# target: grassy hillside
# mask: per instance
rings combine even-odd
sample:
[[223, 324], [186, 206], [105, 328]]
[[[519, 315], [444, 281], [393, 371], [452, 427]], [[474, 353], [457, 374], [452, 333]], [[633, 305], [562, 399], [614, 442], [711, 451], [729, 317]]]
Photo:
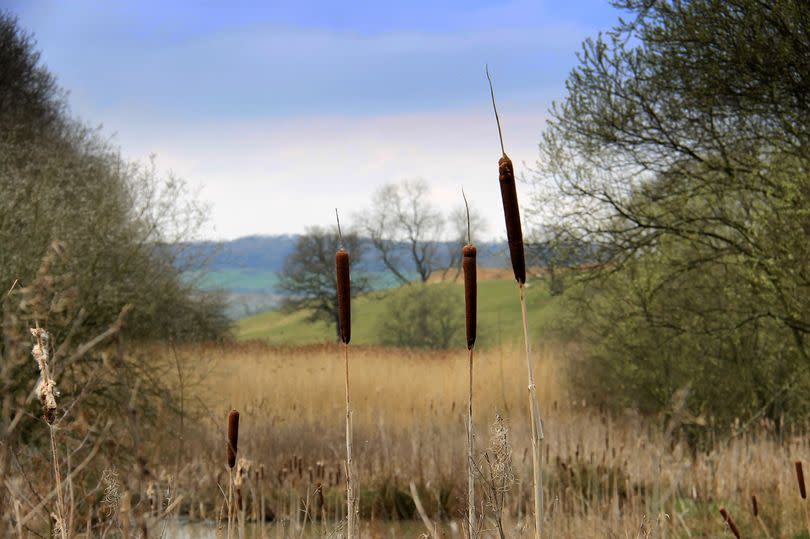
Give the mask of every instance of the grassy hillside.
[[[521, 338], [522, 332], [517, 286], [513, 279], [498, 279], [479, 282], [478, 342], [479, 346], [490, 346], [514, 341]], [[239, 339], [262, 339], [275, 344], [309, 344], [333, 340], [334, 328], [324, 323], [313, 323], [306, 321], [306, 312], [290, 313], [269, 311], [238, 321], [236, 333]], [[352, 324], [352, 344], [376, 345], [381, 344], [379, 322], [385, 314], [388, 303], [401, 291], [397, 290], [374, 292], [353, 301]], [[529, 321], [534, 334], [548, 329], [553, 322], [558, 311], [558, 299], [550, 297], [544, 284], [538, 283], [527, 288], [527, 304]], [[442, 284], [452, 287], [457, 291], [459, 304], [463, 313], [463, 288], [461, 282]], [[463, 344], [463, 321], [458, 343]]]

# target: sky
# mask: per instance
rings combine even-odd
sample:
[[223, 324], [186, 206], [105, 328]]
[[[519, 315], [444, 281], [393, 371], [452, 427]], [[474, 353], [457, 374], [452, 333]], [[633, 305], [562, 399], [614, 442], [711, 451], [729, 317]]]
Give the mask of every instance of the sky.
[[[301, 0], [292, 2], [119, 0], [0, 0], [35, 37], [44, 63], [68, 92], [71, 112], [110, 137], [130, 160], [145, 160], [154, 154], [158, 169], [184, 178], [197, 198], [211, 207], [211, 221], [198, 235], [212, 239], [231, 239], [247, 235], [301, 233], [310, 225], [333, 225], [335, 206], [341, 210], [342, 224], [356, 223], [358, 213], [371, 205], [372, 193], [386, 183], [422, 177], [431, 185], [431, 203], [446, 213], [462, 203], [461, 188], [488, 225], [482, 236], [489, 238], [505, 237], [496, 170], [500, 150], [484, 68], [487, 63], [493, 76], [506, 149], [519, 176], [530, 177], [550, 104], [565, 98], [565, 81], [584, 39], [610, 29], [621, 14], [605, 0], [415, 0], [410, 2]], [[521, 183], [518, 195], [527, 202], [530, 186]]]

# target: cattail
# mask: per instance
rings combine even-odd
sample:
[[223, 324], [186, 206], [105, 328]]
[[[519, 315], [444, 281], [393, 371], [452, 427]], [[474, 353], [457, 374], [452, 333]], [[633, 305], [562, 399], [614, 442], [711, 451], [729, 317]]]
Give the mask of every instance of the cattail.
[[236, 463], [236, 458], [238, 443], [239, 412], [234, 409], [229, 412], [227, 425], [228, 430], [227, 435], [228, 435], [227, 460], [229, 468], [233, 469]]
[[339, 333], [342, 342], [348, 344], [351, 336], [350, 279], [349, 254], [342, 248], [337, 251], [335, 259], [336, 265]]
[[493, 109], [497, 125], [502, 157], [498, 160], [499, 172], [499, 180], [511, 261], [515, 278], [519, 284], [525, 284], [526, 279], [524, 250], [522, 230], [512, 161], [505, 152], [501, 126], [495, 100], [494, 90], [489, 72], [487, 67], [486, 73], [489, 83]]
[[725, 508], [721, 508], [720, 513], [734, 535], [738, 539], [740, 539], [740, 532], [731, 516]]
[[802, 462], [797, 460], [795, 463], [796, 473], [799, 486], [800, 495], [802, 499], [806, 499], [807, 497], [805, 482], [803, 473]]
[[524, 284], [526, 280], [525, 259], [522, 230], [512, 160], [504, 153], [498, 162], [499, 170], [499, 180], [505, 219], [506, 229], [511, 261], [515, 278], [520, 284]]
[[753, 515], [754, 517], [758, 517], [758, 512], [759, 514], [758, 508], [758, 504], [756, 495], [752, 495], [752, 507]]
[[532, 461], [534, 500], [535, 539], [540, 539], [543, 534], [542, 530], [544, 518], [543, 483], [541, 465], [542, 456], [540, 445], [544, 437], [531, 358], [531, 350], [526, 309], [525, 290], [526, 274], [523, 238], [512, 162], [505, 152], [502, 133], [496, 105], [493, 86], [487, 69], [493, 108], [497, 124], [502, 155], [498, 162], [499, 168], [499, 179], [510, 254], [514, 275], [518, 285], [526, 355], [531, 423]]
[[[464, 275], [467, 347], [469, 352], [469, 367], [468, 432], [468, 522], [470, 538], [476, 538], [474, 502], [473, 428], [473, 347], [476, 339], [477, 297], [477, 285], [476, 248], [469, 243], [463, 247], [463, 254], [462, 263]], [[468, 218], [468, 242], [469, 240], [469, 216]]]
[[[351, 333], [350, 286], [350, 266], [349, 255], [342, 247], [336, 253], [335, 260], [337, 287], [338, 311], [338, 327], [340, 338], [344, 344], [345, 388], [346, 414], [346, 443], [347, 457], [346, 461], [347, 483], [347, 539], [356, 539], [355, 524], [357, 517], [357, 505], [353, 479], [352, 440], [352, 415], [350, 401], [349, 355], [348, 351]], [[336, 208], [336, 216], [339, 238], [342, 245], [342, 234], [340, 228], [339, 216]]]
[[476, 338], [477, 316], [477, 286], [476, 249], [472, 244], [468, 244], [463, 247], [463, 261], [462, 261], [464, 277], [465, 300], [466, 314], [466, 326], [467, 346], [469, 350], [473, 348]]

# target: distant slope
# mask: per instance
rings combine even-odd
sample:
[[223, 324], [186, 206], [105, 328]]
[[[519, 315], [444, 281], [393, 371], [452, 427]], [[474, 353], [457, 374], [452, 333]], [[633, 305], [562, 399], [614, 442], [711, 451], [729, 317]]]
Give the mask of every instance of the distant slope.
[[[518, 300], [517, 287], [513, 279], [479, 281], [478, 346], [492, 346], [501, 343], [514, 342], [522, 338], [522, 325]], [[289, 313], [273, 310], [240, 320], [236, 326], [237, 337], [242, 340], [261, 339], [276, 344], [307, 344], [333, 340], [334, 328], [324, 323], [312, 323], [307, 321], [305, 312]], [[400, 289], [372, 293], [353, 301], [352, 324], [352, 343], [360, 345], [376, 345], [382, 342], [377, 324], [385, 314], [387, 305]], [[527, 306], [530, 325], [535, 335], [549, 329], [558, 312], [558, 299], [550, 297], [545, 286], [539, 283], [527, 288]], [[451, 284], [458, 292], [459, 303], [463, 306], [463, 288], [461, 282]], [[463, 328], [459, 336], [459, 343], [463, 346]]]
[[[204, 262], [209, 271], [226, 270], [251, 270], [255, 272], [280, 272], [287, 257], [294, 249], [300, 235], [274, 235], [270, 236], [249, 236], [228, 241], [219, 242], [205, 241], [180, 244], [176, 246], [179, 264], [184, 267]], [[483, 267], [510, 267], [505, 242], [478, 242], [478, 264]], [[383, 272], [387, 270], [367, 239], [362, 264], [364, 270], [371, 272]], [[437, 242], [437, 260], [436, 267], [447, 267], [451, 253], [460, 249], [455, 242]], [[415, 270], [409, 263], [409, 248], [402, 243], [398, 249], [406, 273]]]
[[[281, 298], [277, 289], [278, 275], [286, 259], [293, 251], [300, 235], [284, 235], [262, 236], [256, 235], [223, 242], [204, 241], [175, 245], [179, 266], [184, 268], [193, 267], [206, 269], [186, 272], [185, 276], [188, 281], [205, 290], [221, 290], [227, 295], [227, 315], [235, 320], [277, 307]], [[389, 288], [397, 284], [391, 273], [385, 268], [374, 249], [368, 244], [359, 269], [370, 276], [376, 289]], [[481, 267], [500, 268], [510, 267], [504, 242], [481, 242], [478, 246], [478, 262]], [[437, 244], [439, 266], [446, 267], [449, 262], [451, 252], [458, 247], [451, 242], [441, 242]], [[403, 260], [408, 260], [407, 250], [404, 245], [400, 247]], [[413, 273], [413, 269], [405, 264], [405, 274]]]

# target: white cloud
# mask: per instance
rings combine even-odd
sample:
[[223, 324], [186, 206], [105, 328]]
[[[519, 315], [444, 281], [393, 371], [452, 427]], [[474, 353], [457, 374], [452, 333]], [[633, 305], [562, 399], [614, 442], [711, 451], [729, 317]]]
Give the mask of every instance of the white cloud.
[[[120, 140], [130, 156], [141, 158], [155, 152], [160, 168], [169, 168], [201, 188], [201, 199], [212, 202], [216, 237], [229, 238], [256, 233], [300, 232], [308, 225], [330, 225], [333, 221], [333, 209], [338, 206], [347, 218], [368, 205], [373, 191], [385, 183], [413, 177], [424, 177], [432, 186], [432, 201], [446, 211], [461, 203], [461, 186], [489, 223], [489, 236], [503, 236], [501, 207], [497, 173], [499, 150], [496, 127], [489, 103], [482, 99], [480, 107], [436, 113], [420, 113], [366, 117], [328, 116], [186, 124], [168, 123], [142, 133], [132, 128]], [[507, 152], [514, 161], [518, 174], [536, 159], [536, 147], [544, 122], [543, 108], [529, 108], [500, 103]], [[129, 124], [124, 117], [119, 123]]]

